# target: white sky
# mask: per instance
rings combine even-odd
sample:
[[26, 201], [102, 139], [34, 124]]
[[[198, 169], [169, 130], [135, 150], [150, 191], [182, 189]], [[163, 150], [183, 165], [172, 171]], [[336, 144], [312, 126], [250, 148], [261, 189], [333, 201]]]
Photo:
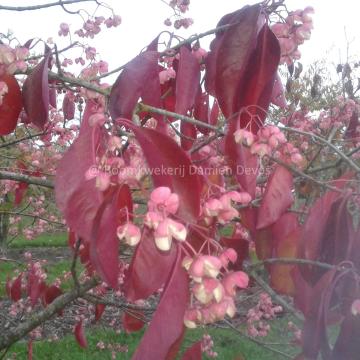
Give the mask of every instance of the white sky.
[[[309, 5], [314, 7], [314, 28], [311, 40], [306, 42], [300, 49], [303, 55], [301, 60], [304, 64], [308, 64], [316, 60], [325, 58], [335, 63], [346, 58], [346, 44], [345, 29], [350, 46], [350, 54], [352, 58], [360, 60], [360, 39], [359, 24], [360, 0], [289, 0], [285, 2], [290, 10], [295, 10]], [[96, 47], [104, 60], [108, 61], [111, 69], [121, 65], [132, 58], [162, 30], [169, 30], [161, 23], [165, 18], [172, 14], [171, 9], [159, 0], [107, 0], [108, 4], [122, 17], [123, 23], [117, 28], [105, 31], [103, 35], [99, 35], [93, 40], [89, 40], [89, 44]], [[4, 11], [0, 11], [0, 31], [5, 33], [8, 28], [13, 30], [19, 40], [23, 42], [30, 38], [37, 37], [45, 38], [52, 36], [58, 42], [57, 33], [60, 22], [67, 22], [71, 25], [73, 30], [78, 29], [82, 23], [80, 17], [65, 14], [59, 7], [37, 11], [19, 13]], [[196, 23], [187, 30], [180, 33], [185, 37], [214, 28], [222, 15], [248, 4], [258, 2], [253, 0], [191, 0], [189, 16], [193, 18]], [[54, 0], [3, 0], [0, 5], [31, 5], [48, 2]], [[68, 44], [67, 40], [62, 39], [59, 43], [59, 48]], [[82, 3], [80, 7], [86, 7], [88, 3]], [[78, 4], [68, 9], [79, 8]], [[102, 10], [106, 17], [110, 13]]]

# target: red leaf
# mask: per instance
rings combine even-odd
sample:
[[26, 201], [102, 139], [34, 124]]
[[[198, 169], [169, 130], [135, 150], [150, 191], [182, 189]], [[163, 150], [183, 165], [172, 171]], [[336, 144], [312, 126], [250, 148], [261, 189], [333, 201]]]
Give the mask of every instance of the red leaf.
[[145, 324], [145, 321], [140, 319], [144, 319], [144, 315], [142, 311], [132, 310], [131, 309], [131, 313], [135, 316], [132, 316], [129, 312], [125, 312], [123, 313], [122, 322], [124, 328], [127, 333], [137, 332], [143, 328]]
[[32, 71], [25, 81], [23, 87], [23, 97], [24, 107], [30, 121], [39, 128], [43, 130], [48, 120], [49, 104], [48, 66], [51, 53], [50, 51], [44, 58]]
[[55, 109], [57, 109], [57, 98], [56, 85], [56, 81], [51, 81], [52, 86], [50, 87], [49, 88], [49, 104]]
[[180, 249], [178, 248], [177, 258], [168, 280], [156, 311], [150, 324], [133, 356], [132, 360], [157, 360], [166, 358], [172, 346], [182, 334], [184, 326], [183, 319], [189, 300], [189, 283], [187, 275], [181, 264], [181, 260]]
[[[155, 187], [166, 186], [170, 188], [179, 196], [180, 200], [179, 216], [188, 221], [196, 221], [200, 213], [200, 197], [203, 178], [198, 174], [194, 174], [191, 161], [188, 156], [177, 144], [177, 143], [166, 135], [150, 128], [142, 128], [138, 127], [126, 120], [121, 119], [120, 124], [125, 126], [133, 131], [142, 149], [150, 170], [155, 170], [152, 175], [153, 181]], [[171, 175], [166, 169], [173, 172]]]
[[203, 342], [199, 341], [195, 343], [192, 346], [186, 350], [182, 357], [182, 360], [201, 360], [202, 358], [202, 343]]
[[239, 86], [245, 86], [242, 82], [250, 58], [256, 45], [256, 39], [258, 32], [261, 5], [255, 5], [250, 7], [246, 7], [228, 16], [227, 20], [223, 23], [238, 24], [225, 31], [218, 49], [216, 61], [216, 74], [215, 85], [216, 96], [220, 107], [224, 115], [227, 119], [240, 109], [235, 107], [235, 103], [239, 96]]
[[27, 293], [30, 299], [32, 307], [33, 306], [35, 306], [38, 300], [42, 295], [42, 294], [46, 289], [46, 284], [37, 276], [36, 271], [34, 264], [31, 264], [31, 267], [28, 273], [27, 284]]
[[12, 301], [16, 302], [20, 300], [21, 298], [21, 292], [22, 278], [22, 274], [20, 274], [14, 281], [11, 286], [10, 291], [10, 296], [12, 300]]
[[74, 331], [75, 338], [78, 343], [80, 347], [85, 348], [88, 346], [84, 331], [83, 322], [81, 319], [75, 326]]
[[[194, 110], [194, 116], [196, 119], [201, 121], [207, 124], [210, 122], [209, 115], [209, 95], [201, 92], [201, 88], [200, 88], [197, 95]], [[210, 131], [210, 129], [205, 128], [201, 126], [197, 126], [197, 128], [202, 134], [207, 135]], [[215, 106], [215, 101], [214, 104]], [[214, 113], [213, 116], [215, 115]]]
[[190, 150], [195, 140], [196, 140], [197, 132], [195, 125], [192, 124], [187, 122], [181, 121], [180, 130], [182, 136], [181, 137], [181, 147], [186, 151]]
[[90, 127], [88, 122], [90, 116], [96, 112], [98, 106], [93, 102], [89, 101], [86, 106], [78, 137], [65, 154], [58, 164], [55, 181], [55, 195], [57, 205], [64, 215], [67, 223], [72, 230], [85, 241], [90, 241], [92, 222], [101, 203], [103, 198], [103, 193], [96, 188], [95, 179], [89, 180], [85, 180], [85, 174], [90, 168], [96, 164], [95, 160], [96, 150], [101, 153], [102, 149], [101, 147], [102, 133], [100, 127]]
[[216, 126], [218, 121], [219, 112], [220, 110], [216, 99], [215, 98], [213, 105], [211, 109], [209, 123], [211, 125]]
[[126, 298], [130, 301], [134, 301], [147, 298], [155, 292], [165, 283], [169, 273], [174, 263], [176, 254], [174, 245], [168, 252], [163, 252], [157, 249], [152, 232], [146, 228], [143, 231], [142, 237], [133, 257], [127, 275], [126, 273], [124, 288]]
[[121, 225], [127, 221], [127, 219], [132, 220], [133, 216], [133, 203], [132, 196], [130, 188], [127, 184], [125, 184], [121, 186], [117, 199], [118, 201], [117, 205], [118, 213], [118, 224]]
[[262, 229], [276, 222], [291, 205], [293, 202], [292, 188], [293, 190], [293, 177], [290, 171], [282, 166], [277, 165], [275, 171], [271, 175], [268, 181], [260, 208], [259, 209], [256, 229]]
[[32, 340], [28, 340], [27, 351], [27, 358], [28, 360], [32, 360], [33, 358], [33, 342]]
[[199, 62], [191, 52], [185, 45], [180, 48], [180, 57], [179, 64], [176, 77], [176, 101], [175, 112], [179, 114], [184, 115], [194, 106], [195, 100], [196, 95], [198, 90], [200, 78], [200, 66]]
[[[301, 244], [300, 257], [315, 261], [319, 253], [322, 238], [325, 231], [333, 204], [339, 199], [340, 195], [338, 192], [332, 191], [328, 191], [320, 198], [319, 198], [311, 208], [303, 228], [303, 234]], [[341, 189], [345, 187], [348, 182], [354, 175], [350, 173], [347, 173], [342, 177], [332, 182], [331, 185]]]
[[47, 288], [43, 293], [43, 302], [45, 306], [51, 304], [57, 297], [61, 296], [63, 292], [62, 291], [59, 287], [55, 285], [52, 285], [48, 287]]
[[122, 72], [117, 79], [111, 90], [109, 101], [109, 109], [111, 116], [114, 120], [119, 117], [123, 117], [128, 119], [132, 119], [132, 113], [140, 97], [145, 96], [148, 101], [148, 105], [156, 105], [157, 101], [160, 101], [160, 85], [158, 73], [158, 63], [159, 53], [155, 51], [145, 51], [137, 56], [127, 64]]
[[15, 190], [15, 194], [14, 205], [19, 205], [22, 201], [27, 190], [29, 186], [29, 184], [28, 183], [20, 182], [17, 186]]
[[222, 237], [220, 240], [220, 244], [228, 248], [232, 248], [236, 251], [237, 255], [237, 259], [235, 263], [231, 265], [231, 263], [229, 264], [229, 268], [235, 270], [241, 270], [243, 265], [243, 261], [248, 258], [249, 254], [249, 241], [244, 239], [238, 238], [232, 238]]
[[105, 305], [103, 304], [96, 304], [95, 309], [95, 321], [99, 321], [101, 318], [105, 309]]
[[277, 39], [268, 26], [264, 24], [258, 36], [256, 49], [251, 56], [242, 81], [238, 89], [237, 96], [234, 100], [234, 113], [246, 109], [236, 120], [238, 126], [245, 128], [250, 124], [249, 130], [256, 134], [266, 117], [268, 109], [280, 59], [280, 47]]
[[[296, 215], [292, 213], [284, 213], [281, 217], [272, 227], [273, 243], [273, 252], [272, 257], [277, 258], [285, 257], [286, 258], [296, 258], [298, 254], [301, 232], [298, 220]], [[293, 296], [294, 294], [294, 285], [293, 278], [291, 274], [294, 265], [285, 265], [275, 264], [270, 266], [270, 279], [272, 288], [282, 294]]]
[[271, 96], [271, 102], [275, 105], [280, 107], [281, 108], [285, 108], [287, 105], [284, 92], [284, 89], [279, 73], [277, 73], [274, 82], [274, 84]]
[[119, 265], [119, 241], [117, 237], [118, 217], [118, 205], [120, 192], [119, 188], [114, 196], [113, 193], [109, 193], [100, 207], [93, 221], [90, 251], [90, 259], [93, 266], [105, 282], [115, 289], [118, 287]]
[[5, 75], [0, 76], [0, 82], [5, 82], [8, 88], [8, 92], [3, 96], [2, 104], [0, 106], [0, 135], [7, 135], [13, 132], [16, 127], [19, 115], [23, 106], [21, 92], [20, 88], [16, 79], [13, 75], [3, 74]]
[[69, 95], [67, 93], [64, 97], [62, 107], [63, 112], [65, 121], [66, 120], [70, 120], [74, 119], [75, 111], [75, 104], [73, 100], [71, 100]]

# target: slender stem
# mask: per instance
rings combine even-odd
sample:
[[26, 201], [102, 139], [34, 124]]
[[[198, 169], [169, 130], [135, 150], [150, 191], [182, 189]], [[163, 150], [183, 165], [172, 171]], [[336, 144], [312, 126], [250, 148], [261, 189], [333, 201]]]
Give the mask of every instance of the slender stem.
[[21, 12], [22, 11], [32, 11], [57, 6], [61, 6], [78, 3], [87, 2], [94, 2], [98, 4], [99, 3], [95, 0], [61, 0], [59, 1], [50, 3], [33, 5], [31, 6], [10, 6], [0, 5], [0, 10], [15, 11]]
[[3, 179], [12, 180], [41, 186], [49, 188], [54, 188], [54, 183], [49, 180], [47, 180], [36, 177], [23, 174], [8, 172], [10, 171], [0, 171], [0, 180]]

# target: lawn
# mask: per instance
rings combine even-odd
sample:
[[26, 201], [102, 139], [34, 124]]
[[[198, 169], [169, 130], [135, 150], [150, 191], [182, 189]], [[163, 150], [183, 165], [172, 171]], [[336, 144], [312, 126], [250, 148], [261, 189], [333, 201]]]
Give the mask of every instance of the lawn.
[[[109, 349], [101, 350], [96, 346], [99, 341], [103, 341], [106, 347], [109, 344], [116, 344], [122, 346], [128, 352], [118, 352], [116, 359], [130, 359], [144, 332], [128, 334], [124, 333], [116, 334], [114, 331], [96, 328], [86, 333], [89, 348], [83, 349], [78, 346], [73, 336], [69, 335], [58, 341], [43, 341], [35, 342], [33, 348], [33, 356], [34, 360], [38, 359], [65, 360], [90, 360], [111, 359], [111, 353]], [[217, 359], [228, 360], [276, 360], [287, 359], [280, 355], [265, 349], [240, 336], [232, 330], [213, 328], [208, 332], [212, 337], [215, 343], [214, 350], [219, 353]], [[274, 321], [273, 329], [267, 338], [261, 339], [263, 341], [271, 344], [272, 347], [292, 355], [297, 353], [287, 345], [288, 335], [283, 329], [285, 324], [283, 320]], [[193, 343], [201, 339], [204, 332], [205, 331], [201, 329], [187, 331], [181, 352]], [[27, 347], [26, 343], [18, 343], [10, 349], [8, 355], [16, 353], [16, 359], [27, 359]], [[282, 343], [274, 341], [280, 338]], [[204, 359], [209, 359], [205, 354]]]
[[[116, 359], [130, 359], [144, 332], [129, 334], [123, 332], [118, 334], [111, 330], [98, 326], [93, 326], [85, 331], [88, 342], [88, 349], [83, 349], [78, 346], [72, 333], [57, 341], [38, 341], [33, 344], [33, 360], [49, 359], [80, 360], [111, 359], [111, 351], [107, 349], [101, 351], [96, 345], [99, 341], [103, 341], [105, 345], [111, 344], [128, 348], [127, 352], [117, 352]], [[281, 355], [265, 349], [242, 335], [230, 329], [211, 327], [208, 331], [215, 343], [214, 349], [218, 354], [217, 359], [232, 360], [270, 360], [287, 359]], [[255, 338], [260, 341], [275, 349], [293, 356], [299, 351], [290, 345], [291, 335], [287, 330], [287, 323], [290, 318], [284, 317], [271, 322], [271, 330], [267, 338]], [[11, 249], [28, 250], [32, 247], [37, 248], [43, 247], [48, 248], [66, 246], [67, 242], [67, 234], [48, 234], [31, 241], [20, 239], [13, 242]], [[50, 284], [55, 279], [70, 269], [71, 259], [62, 259], [45, 266]], [[0, 260], [0, 299], [5, 296], [5, 284], [7, 276], [11, 274], [17, 266], [15, 263]], [[27, 359], [27, 343], [23, 341], [16, 344], [9, 350], [5, 359], [11, 359], [16, 353], [16, 359]], [[183, 345], [182, 351], [196, 341], [200, 339], [205, 332], [205, 328], [187, 331]], [[72, 281], [70, 280], [62, 285], [64, 291], [72, 286]], [[245, 335], [245, 329], [242, 325], [239, 330]], [[79, 265], [79, 271], [81, 271], [81, 265]], [[205, 355], [203, 359], [208, 359]]]

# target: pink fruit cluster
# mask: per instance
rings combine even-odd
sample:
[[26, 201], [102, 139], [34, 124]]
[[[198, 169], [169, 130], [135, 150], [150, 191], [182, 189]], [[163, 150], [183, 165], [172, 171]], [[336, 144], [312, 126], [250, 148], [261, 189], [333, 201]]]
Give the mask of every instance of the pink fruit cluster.
[[233, 203], [237, 203], [243, 205], [249, 204], [252, 199], [250, 195], [246, 192], [231, 191], [226, 193], [225, 193], [218, 198], [214, 197], [211, 198], [204, 203], [203, 208], [204, 219], [206, 224], [209, 225], [215, 222], [219, 223], [224, 225], [230, 222], [235, 218], [239, 216], [239, 212], [233, 205]]
[[255, 154], [260, 157], [271, 156], [282, 159], [282, 160], [299, 166], [303, 163], [303, 157], [300, 153], [300, 150], [287, 140], [280, 128], [274, 125], [268, 125], [261, 128], [256, 135], [245, 129], [239, 129], [234, 134], [235, 142], [250, 147], [251, 154]]
[[253, 337], [259, 336], [263, 337], [267, 336], [270, 329], [270, 326], [267, 321], [275, 318], [278, 313], [282, 312], [282, 307], [273, 304], [270, 296], [266, 293], [261, 293], [259, 301], [257, 305], [249, 310], [247, 314], [247, 330], [249, 335]]
[[[17, 71], [26, 71], [27, 67], [25, 60], [29, 54], [29, 50], [25, 47], [20, 47], [12, 48], [8, 45], [4, 44], [0, 44], [0, 76], [7, 74], [13, 74]], [[2, 87], [2, 91], [4, 91], [4, 87]]]
[[275, 23], [271, 28], [279, 40], [281, 51], [281, 58], [280, 63], [285, 63], [290, 66], [294, 60], [298, 60], [301, 56], [298, 46], [304, 43], [305, 40], [309, 40], [311, 35], [311, 31], [313, 28], [313, 23], [310, 14], [314, 13], [314, 9], [311, 7], [307, 7], [303, 10], [297, 10], [290, 13], [283, 23]]
[[226, 270], [229, 262], [234, 263], [238, 257], [234, 250], [229, 248], [223, 251], [220, 256], [204, 255], [197, 255], [193, 257], [186, 256], [183, 261], [183, 266], [187, 271], [192, 280], [191, 295], [191, 301], [189, 309], [185, 312], [184, 321], [185, 326], [189, 328], [195, 328], [200, 324], [208, 324], [223, 320], [225, 316], [233, 317], [236, 312], [235, 298], [237, 288], [245, 289], [248, 285], [249, 279], [247, 274], [241, 271], [231, 272]]
[[211, 335], [207, 334], [204, 334], [202, 338], [201, 348], [203, 353], [205, 353], [207, 357], [211, 358], [215, 358], [218, 357], [218, 353], [217, 352], [213, 350], [214, 345], [214, 341], [212, 339]]

